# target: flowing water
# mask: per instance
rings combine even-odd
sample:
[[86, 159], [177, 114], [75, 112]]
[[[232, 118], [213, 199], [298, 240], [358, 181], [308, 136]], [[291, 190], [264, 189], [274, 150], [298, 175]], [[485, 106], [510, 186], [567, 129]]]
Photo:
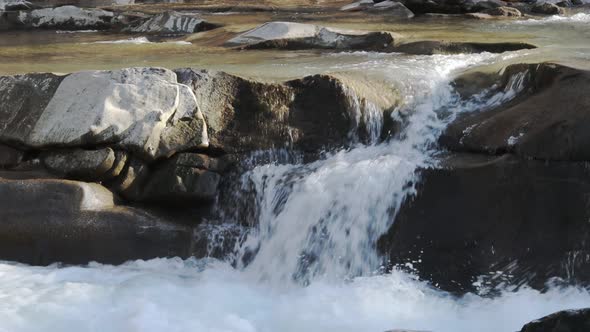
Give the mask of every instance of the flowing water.
[[[446, 332], [497, 331], [517, 331], [526, 322], [557, 310], [590, 306], [590, 294], [586, 289], [553, 287], [543, 293], [525, 287], [515, 291], [506, 290], [492, 299], [471, 294], [458, 298], [440, 291], [404, 272], [382, 273], [382, 258], [376, 254], [375, 242], [390, 226], [403, 199], [415, 193], [416, 168], [436, 166], [436, 139], [447, 124], [458, 114], [509, 100], [519, 91], [523, 76], [515, 76], [508, 89], [490, 97], [461, 100], [448, 83], [459, 73], [480, 68], [499, 68], [511, 63], [556, 58], [573, 65], [586, 65], [590, 53], [582, 40], [590, 35], [588, 27], [578, 22], [588, 19], [580, 14], [563, 23], [560, 19], [498, 23], [480, 29], [530, 33], [532, 27], [547, 29], [554, 23], [574, 34], [559, 47], [548, 42], [545, 48], [500, 54], [413, 56], [374, 53], [316, 54], [288, 59], [283, 57], [259, 59], [247, 65], [225, 65], [222, 69], [276, 79], [320, 72], [343, 73], [372, 81], [399, 92], [403, 102], [395, 114], [404, 125], [401, 133], [387, 142], [376, 142], [382, 121], [375, 105], [357, 105], [368, 110], [373, 143], [330, 153], [314, 163], [269, 163], [255, 166], [242, 176], [242, 181], [255, 189], [257, 225], [238, 245], [227, 261], [208, 259], [198, 260], [160, 259], [132, 262], [119, 266], [92, 264], [87, 267], [35, 267], [5, 262], [0, 264], [0, 331], [280, 331], [385, 331], [393, 328]], [[168, 49], [185, 45], [158, 45]], [[146, 47], [147, 42], [141, 38], [139, 47]], [[75, 42], [97, 42], [85, 38]], [[119, 47], [111, 43], [99, 47]]]

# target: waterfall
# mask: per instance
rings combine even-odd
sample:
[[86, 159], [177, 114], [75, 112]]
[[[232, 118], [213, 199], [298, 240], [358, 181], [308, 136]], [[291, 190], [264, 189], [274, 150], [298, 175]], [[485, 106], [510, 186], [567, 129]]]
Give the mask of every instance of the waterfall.
[[[246, 272], [259, 279], [280, 286], [293, 282], [307, 284], [316, 279], [338, 280], [379, 273], [383, 261], [376, 253], [375, 246], [378, 239], [391, 225], [397, 211], [406, 197], [415, 193], [415, 185], [418, 180], [416, 169], [433, 166], [437, 139], [448, 123], [460, 112], [491, 106], [513, 97], [522, 84], [522, 75], [516, 77], [516, 83], [508, 84], [507, 90], [480, 101], [478, 95], [467, 101], [461, 100], [449, 83], [456, 72], [498, 57], [491, 55], [440, 56], [409, 58], [408, 63], [400, 62], [378, 67], [391, 77], [406, 98], [404, 106], [394, 113], [398, 121], [403, 121], [402, 131], [388, 141], [378, 145], [375, 130], [381, 131], [375, 120], [382, 121], [382, 113], [374, 110], [362, 112], [374, 118], [363, 121], [372, 129], [373, 144], [356, 146], [329, 154], [321, 160], [308, 164], [268, 164], [255, 167], [244, 176], [244, 181], [251, 183], [254, 188], [258, 212], [256, 229], [249, 234], [239, 250], [238, 257], [255, 257], [245, 268]], [[404, 81], [396, 81], [400, 76]]]

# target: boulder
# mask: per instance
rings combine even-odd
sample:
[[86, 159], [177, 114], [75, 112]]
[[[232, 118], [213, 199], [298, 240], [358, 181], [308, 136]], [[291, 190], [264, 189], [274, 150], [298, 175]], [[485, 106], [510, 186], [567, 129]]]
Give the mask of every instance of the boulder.
[[112, 25], [114, 16], [113, 12], [99, 9], [86, 9], [73, 6], [63, 6], [63, 7], [36, 9], [31, 11], [21, 11], [18, 16], [18, 23], [27, 28], [57, 29], [62, 30], [76, 30], [99, 29], [109, 29]]
[[[10, 120], [21, 118], [26, 120], [2, 133], [8, 140], [14, 136], [28, 146], [38, 148], [43, 148], [55, 146], [70, 147], [108, 145], [134, 152], [148, 160], [169, 156], [180, 150], [195, 148], [202, 148], [208, 145], [206, 125], [196, 103], [195, 96], [189, 87], [177, 83], [174, 71], [158, 68], [129, 68], [113, 71], [89, 71], [70, 74], [64, 79], [48, 102], [45, 94], [35, 103], [18, 104], [20, 112], [6, 110]], [[27, 85], [22, 89], [20, 79], [9, 79], [11, 86], [3, 88], [15, 91], [6, 98], [8, 105], [16, 103], [23, 98], [18, 92], [23, 89], [37, 91]], [[4, 115], [0, 108], [0, 116]]]
[[85, 264], [92, 261], [111, 264], [119, 264], [129, 260], [179, 256], [185, 258], [190, 257], [192, 250], [192, 231], [190, 227], [175, 225], [159, 219], [148, 213], [132, 208], [113, 205], [113, 195], [101, 185], [62, 180], [0, 180], [0, 225], [0, 259], [17, 261], [29, 264], [43, 265], [58, 262], [69, 264]]
[[136, 202], [140, 201], [145, 184], [149, 178], [150, 172], [148, 165], [144, 162], [137, 158], [130, 157], [127, 161], [120, 173], [119, 176], [109, 181], [104, 182], [104, 185], [112, 190], [128, 201]]
[[588, 208], [590, 193], [590, 170], [585, 162], [548, 162], [522, 159], [509, 155], [496, 157], [468, 154], [450, 156], [442, 164], [442, 168], [421, 170], [416, 196], [407, 198], [400, 208], [390, 229], [379, 241], [378, 249], [390, 259], [391, 265], [410, 269], [422, 279], [429, 281], [436, 287], [455, 293], [476, 292], [485, 293], [504, 283], [515, 287], [525, 284], [542, 290], [551, 278], [559, 278], [568, 283], [590, 284], [589, 251], [587, 244], [590, 239], [590, 212]]
[[368, 8], [373, 7], [375, 3], [374, 2], [373, 0], [359, 0], [361, 1], [354, 2], [350, 4], [344, 6], [340, 8], [341, 11], [352, 12], [357, 11], [361, 11]]
[[388, 0], [381, 2], [377, 3], [373, 6], [368, 9], [371, 12], [377, 12], [389, 15], [390, 16], [394, 16], [404, 18], [410, 18], [414, 17], [414, 13], [401, 3], [393, 1]]
[[91, 181], [100, 179], [102, 177], [115, 166], [115, 153], [110, 147], [96, 150], [85, 150], [79, 149], [47, 152], [43, 154], [43, 162], [46, 168], [52, 172], [66, 178], [87, 180]]
[[[500, 74], [484, 74], [480, 79], [484, 84], [474, 89], [482, 92], [485, 86], [493, 94], [514, 96], [513, 101], [463, 115], [450, 124], [440, 139], [441, 144], [448, 149], [459, 152], [474, 152], [488, 154], [512, 153], [525, 157], [545, 160], [586, 161], [590, 160], [590, 135], [587, 129], [590, 124], [590, 72], [553, 64], [514, 65], [507, 68]], [[463, 78], [459, 78], [455, 84], [460, 92], [466, 85], [471, 92], [475, 85], [473, 75]]]
[[539, 14], [550, 15], [561, 15], [565, 14], [565, 10], [562, 8], [552, 3], [544, 2], [543, 3], [539, 3], [534, 5], [531, 9], [531, 12]]
[[453, 42], [431, 41], [419, 41], [396, 45], [392, 50], [394, 52], [404, 53], [408, 54], [419, 55], [447, 54], [476, 53], [488, 52], [493, 53], [500, 53], [524, 49], [532, 49], [537, 47], [531, 44], [523, 43], [506, 42], [500, 43], [489, 43], [467, 42]]
[[275, 149], [288, 147], [309, 152], [318, 152], [322, 150], [343, 146], [352, 140], [367, 142], [382, 134], [381, 127], [373, 129], [371, 120], [378, 116], [380, 125], [384, 110], [394, 109], [399, 100], [395, 91], [390, 90], [386, 91], [369, 85], [361, 86], [362, 79], [345, 83], [345, 77], [339, 78], [323, 75], [312, 76], [279, 84], [257, 82], [220, 72], [186, 69], [176, 70], [180, 82], [191, 86], [197, 97], [198, 104], [207, 121], [211, 145], [231, 153], [244, 152], [263, 149]]
[[29, 10], [34, 8], [37, 7], [30, 2], [25, 0], [0, 0], [0, 13], [4, 11], [12, 11]]
[[0, 144], [0, 168], [11, 168], [16, 166], [20, 164], [23, 159], [24, 154], [22, 151], [18, 150], [6, 145]]
[[521, 17], [522, 13], [517, 9], [512, 7], [502, 6], [486, 10], [485, 13], [494, 16], [515, 17]]
[[393, 37], [390, 33], [384, 32], [370, 32], [342, 30], [314, 25], [290, 22], [269, 22], [235, 37], [226, 42], [226, 46], [233, 47], [240, 47], [246, 49], [287, 49], [291, 50], [300, 49], [320, 49], [353, 50], [381, 51], [386, 50], [393, 44]]
[[163, 13], [157, 14], [135, 26], [125, 29], [126, 32], [143, 33], [174, 34], [188, 34], [212, 29], [217, 27], [217, 26], [206, 21], [198, 15], [169, 11]]
[[0, 142], [6, 142], [21, 146], [25, 145], [31, 130], [35, 125], [57, 89], [64, 77], [52, 74], [36, 74], [31, 74], [12, 76], [0, 76]]
[[590, 309], [578, 309], [576, 310], [566, 310], [557, 312], [534, 321], [527, 324], [522, 328], [520, 332], [573, 332], [590, 331]]
[[217, 191], [221, 178], [220, 174], [209, 170], [210, 160], [207, 156], [190, 153], [181, 153], [166, 161], [150, 174], [144, 190], [143, 188], [140, 200], [147, 201], [156, 201], [160, 203], [164, 202], [177, 204], [186, 201], [194, 202], [205, 201], [213, 201], [217, 195]]

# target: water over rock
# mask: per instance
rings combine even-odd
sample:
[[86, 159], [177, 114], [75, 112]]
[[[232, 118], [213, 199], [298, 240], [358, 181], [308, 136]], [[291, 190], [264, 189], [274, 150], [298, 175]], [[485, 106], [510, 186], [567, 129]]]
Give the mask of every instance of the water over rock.
[[520, 332], [581, 332], [590, 330], [590, 309], [574, 309], [572, 310], [568, 310], [560, 311], [536, 320], [525, 325]]
[[157, 14], [149, 18], [137, 25], [124, 29], [126, 32], [143, 33], [178, 34], [188, 34], [213, 29], [217, 26], [206, 21], [198, 15], [169, 11], [163, 13]]
[[335, 29], [316, 25], [290, 22], [269, 22], [235, 37], [226, 42], [226, 46], [250, 49], [325, 49], [348, 50], [361, 50], [374, 51], [385, 50], [391, 46], [394, 40], [392, 34], [385, 32], [370, 32]]
[[[479, 78], [488, 89], [498, 82], [495, 89], [508, 89], [514, 85], [521, 85], [525, 88], [516, 99], [509, 103], [493, 109], [470, 113], [460, 117], [448, 127], [440, 140], [443, 145], [452, 151], [471, 152], [490, 154], [512, 153], [525, 157], [548, 160], [585, 161], [590, 160], [590, 136], [586, 128], [590, 125], [590, 72], [553, 64], [541, 64], [537, 65], [514, 65], [504, 70], [502, 74], [481, 74]], [[474, 84], [474, 78], [470, 76], [456, 81], [459, 91]]]

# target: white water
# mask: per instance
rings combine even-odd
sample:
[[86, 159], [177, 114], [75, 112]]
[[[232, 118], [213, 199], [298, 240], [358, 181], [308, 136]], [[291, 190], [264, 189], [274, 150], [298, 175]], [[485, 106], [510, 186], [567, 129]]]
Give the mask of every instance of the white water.
[[[432, 166], [433, 145], [441, 131], [456, 113], [473, 109], [476, 105], [457, 101], [448, 83], [455, 73], [472, 66], [497, 62], [516, 55], [470, 55], [409, 57], [393, 55], [367, 55], [365, 60], [344, 69], [385, 76], [385, 81], [396, 85], [407, 99], [400, 116], [407, 125], [402, 136], [388, 143], [358, 147], [336, 153], [309, 165], [267, 165], [257, 167], [244, 177], [253, 182], [258, 192], [259, 227], [236, 252], [238, 259], [246, 251], [258, 250], [252, 263], [237, 270], [220, 261], [161, 259], [135, 262], [116, 267], [95, 264], [88, 267], [34, 267], [0, 262], [0, 332], [69, 331], [129, 331], [302, 332], [382, 331], [399, 328], [445, 332], [509, 332], [519, 330], [524, 323], [557, 310], [590, 306], [590, 294], [585, 290], [573, 288], [551, 290], [543, 294], [526, 288], [491, 299], [468, 295], [458, 299], [433, 289], [405, 273], [377, 274], [381, 263], [373, 248], [374, 240], [390, 226], [393, 213], [405, 196], [412, 193], [416, 167]], [[478, 105], [512, 98], [514, 90], [486, 100], [476, 101]], [[518, 87], [519, 75], [512, 86]]]
[[147, 37], [137, 37], [133, 38], [119, 40], [101, 41], [97, 41], [90, 44], [147, 44], [166, 44], [187, 45], [193, 45], [189, 42], [185, 41], [179, 41], [159, 42], [161, 43], [153, 42], [149, 41]]

